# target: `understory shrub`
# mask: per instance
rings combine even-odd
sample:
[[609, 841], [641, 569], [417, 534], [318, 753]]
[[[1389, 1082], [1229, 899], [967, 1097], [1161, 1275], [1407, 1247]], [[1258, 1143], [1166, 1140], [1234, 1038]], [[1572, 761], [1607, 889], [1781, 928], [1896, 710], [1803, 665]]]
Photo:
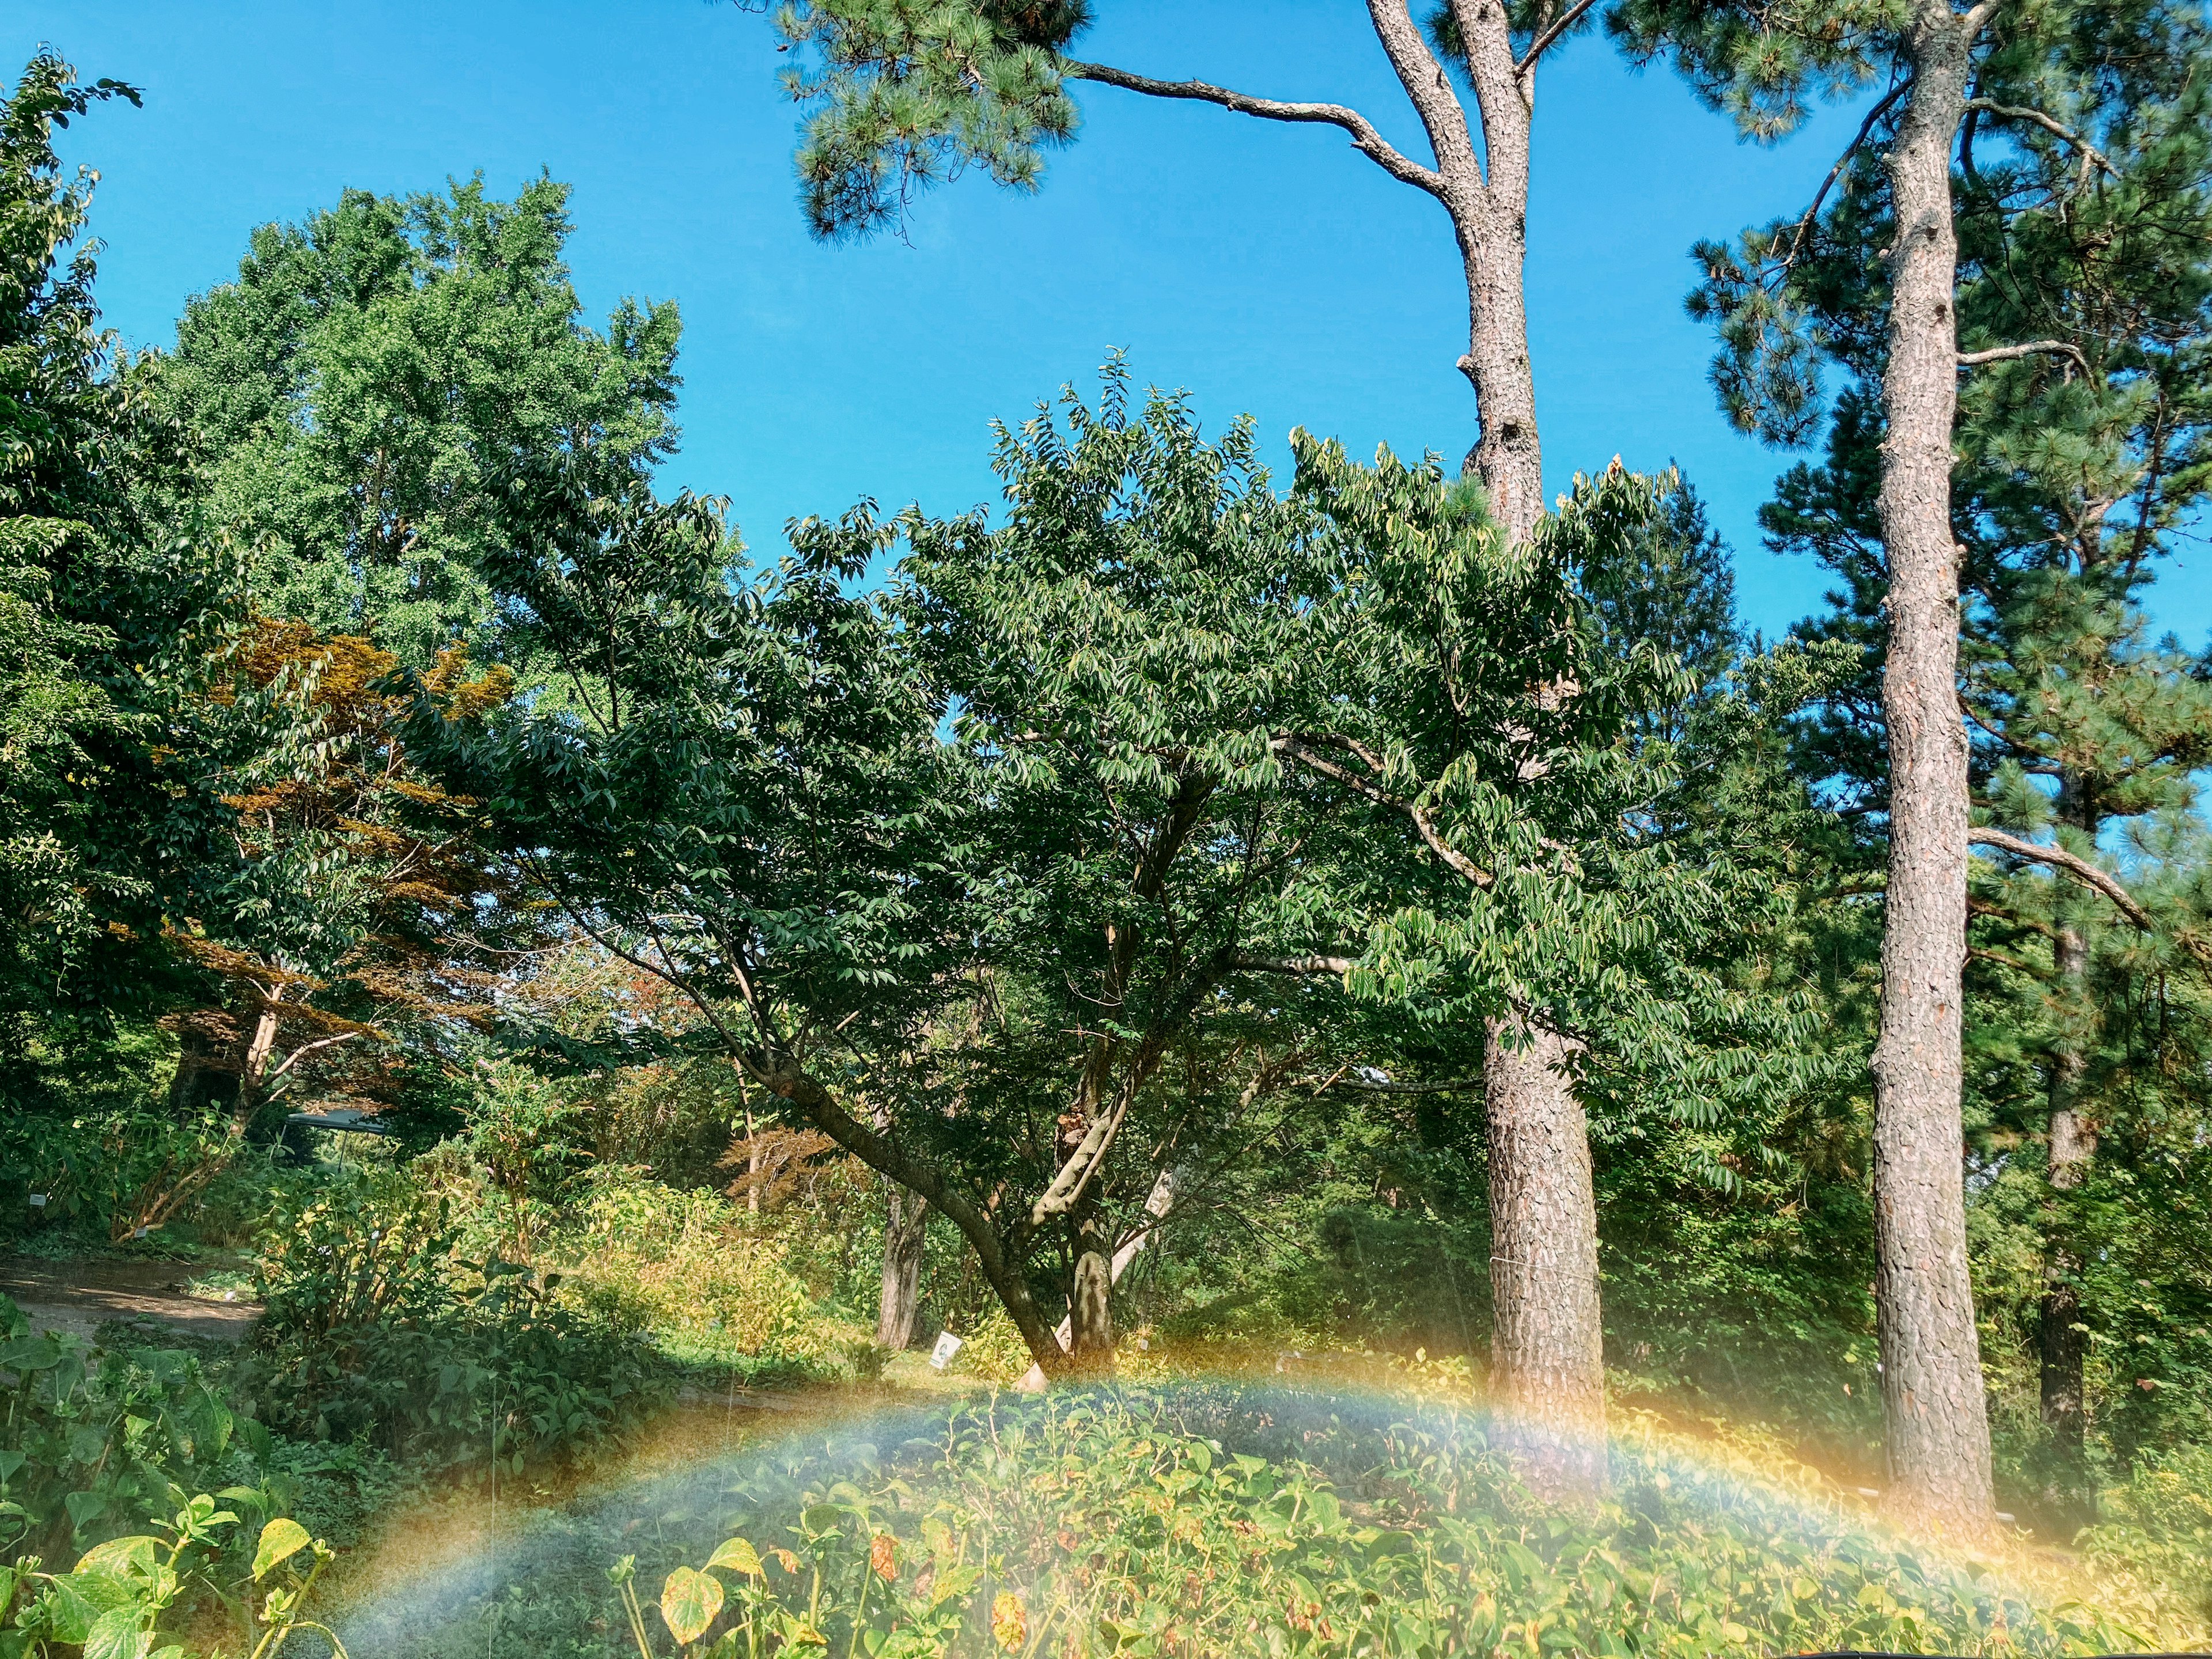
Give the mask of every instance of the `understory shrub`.
[[787, 1260], [787, 1247], [781, 1239], [740, 1226], [734, 1206], [715, 1193], [675, 1189], [641, 1179], [617, 1167], [596, 1170], [574, 1222], [548, 1244], [547, 1255], [567, 1276], [562, 1297], [616, 1323], [650, 1328], [675, 1358], [732, 1364], [746, 1370], [817, 1375], [848, 1370], [872, 1333], [824, 1311]]
[[298, 1438], [366, 1442], [426, 1465], [494, 1462], [519, 1469], [529, 1459], [565, 1453], [622, 1430], [656, 1403], [666, 1388], [639, 1332], [562, 1298], [557, 1278], [490, 1256], [475, 1261], [461, 1256], [449, 1203], [430, 1198], [401, 1172], [373, 1172], [326, 1183], [305, 1203], [283, 1211], [264, 1237], [258, 1288], [266, 1309], [241, 1380], [270, 1426]]
[[[676, 1636], [689, 1653], [863, 1652], [884, 1659], [930, 1656], [1091, 1655], [1771, 1654], [1844, 1649], [2051, 1656], [2141, 1646], [2136, 1634], [2078, 1605], [2034, 1599], [1984, 1569], [1959, 1565], [1824, 1508], [1633, 1445], [1614, 1450], [1612, 1499], [1582, 1510], [1552, 1510], [1517, 1486], [1487, 1448], [1481, 1419], [1443, 1409], [1407, 1418], [1373, 1401], [1206, 1387], [997, 1398], [949, 1414], [878, 1420], [865, 1441], [793, 1443], [749, 1463], [647, 1488], [597, 1512], [554, 1518], [470, 1578], [379, 1601], [344, 1628], [349, 1646], [398, 1659], [507, 1659], [551, 1652], [611, 1659]], [[640, 1591], [639, 1626], [629, 1626], [623, 1579]]]
[[2100, 1495], [2098, 1520], [2078, 1540], [2088, 1559], [2102, 1572], [2125, 1579], [2146, 1595], [2174, 1601], [2188, 1618], [2212, 1626], [2212, 1445], [2195, 1445], [2162, 1455], [2146, 1455], [2124, 1484], [2106, 1489]]
[[78, 1551], [136, 1526], [167, 1502], [170, 1486], [210, 1486], [230, 1467], [234, 1437], [261, 1437], [255, 1425], [241, 1422], [204, 1376], [198, 1360], [185, 1352], [137, 1348], [101, 1355], [68, 1335], [34, 1335], [16, 1304], [0, 1295], [0, 1389], [4, 1389], [4, 1417], [0, 1417], [0, 1560], [27, 1553], [54, 1557]]

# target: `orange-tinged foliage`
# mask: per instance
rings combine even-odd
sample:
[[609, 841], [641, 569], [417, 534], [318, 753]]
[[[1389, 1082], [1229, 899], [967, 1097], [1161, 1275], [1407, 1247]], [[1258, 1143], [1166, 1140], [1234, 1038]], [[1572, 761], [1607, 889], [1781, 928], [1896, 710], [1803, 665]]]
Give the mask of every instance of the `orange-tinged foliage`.
[[[264, 1064], [272, 1078], [284, 1066], [283, 1051], [314, 1055], [318, 1091], [356, 1097], [391, 1081], [390, 1055], [377, 1051], [409, 1024], [429, 1018], [485, 1024], [493, 1012], [483, 996], [496, 975], [471, 963], [475, 942], [453, 937], [453, 929], [507, 896], [497, 873], [473, 847], [471, 804], [412, 774], [398, 735], [405, 702], [382, 689], [397, 665], [395, 655], [356, 635], [324, 636], [303, 622], [261, 618], [232, 651], [232, 676], [214, 694], [227, 706], [252, 693], [275, 694], [314, 720], [314, 739], [284, 775], [255, 777], [222, 799], [237, 815], [232, 837], [248, 862], [306, 850], [318, 861], [336, 860], [343, 879], [333, 883], [336, 933], [357, 935], [335, 960], [310, 964], [280, 959], [247, 937], [217, 937], [191, 921], [172, 931], [181, 951], [226, 982], [230, 1014], [210, 1009], [170, 1022], [199, 1052], [194, 1063], [228, 1072], [252, 1069], [248, 1033], [273, 1015], [276, 1042]], [[455, 719], [480, 714], [513, 696], [513, 676], [501, 666], [478, 672], [462, 646], [443, 650], [423, 679]]]

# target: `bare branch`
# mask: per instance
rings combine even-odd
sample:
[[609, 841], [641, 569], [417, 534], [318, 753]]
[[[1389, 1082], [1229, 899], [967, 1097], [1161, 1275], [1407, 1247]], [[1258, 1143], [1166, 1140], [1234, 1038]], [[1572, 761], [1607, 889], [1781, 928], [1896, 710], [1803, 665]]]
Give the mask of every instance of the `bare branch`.
[[1537, 35], [1526, 52], [1515, 65], [1515, 76], [1525, 78], [1530, 72], [1539, 58], [1596, 3], [1598, 0], [1577, 0], [1574, 5]]
[[1958, 354], [1958, 362], [1962, 368], [2043, 355], [2062, 355], [2071, 357], [2087, 375], [2092, 371], [2084, 352], [2070, 343], [2057, 340], [2045, 340]]
[[[2060, 847], [2033, 842], [1995, 828], [1974, 827], [1968, 831], [1969, 843], [1993, 847], [2026, 860], [2041, 863], [2069, 875], [2107, 899], [2135, 926], [2147, 932], [2156, 932], [2156, 921], [2112, 875]], [[2212, 969], [2212, 945], [2191, 933], [2177, 930], [2172, 937], [2193, 958]]]
[[1869, 112], [1856, 134], [1828, 172], [1813, 198], [1812, 203], [1796, 227], [1789, 252], [1784, 262], [1784, 273], [1796, 263], [1826, 196], [1852, 158], [1865, 142], [1881, 117], [1911, 88], [1912, 82], [1909, 79], [1893, 87]]
[[2100, 150], [2069, 128], [2046, 113], [2030, 107], [2002, 105], [1988, 100], [1977, 98], [1966, 100], [1964, 108], [1989, 113], [2003, 118], [2025, 121], [2042, 128], [2080, 151], [2085, 159], [2116, 179], [2120, 175]]
[[1972, 827], [1968, 831], [1968, 843], [1993, 847], [2025, 860], [2040, 863], [2064, 872], [2106, 897], [2134, 925], [2147, 931], [2154, 929], [2154, 920], [2113, 876], [2060, 847], [2033, 842], [1996, 828]]
[[1240, 970], [1269, 972], [1293, 975], [1323, 975], [1340, 976], [1349, 972], [1354, 965], [1354, 959], [1349, 957], [1313, 955], [1275, 958], [1239, 954], [1233, 961], [1233, 966]]
[[1273, 740], [1277, 752], [1286, 754], [1314, 771], [1343, 783], [1380, 805], [1407, 814], [1432, 851], [1456, 872], [1478, 888], [1486, 890], [1494, 884], [1494, 877], [1444, 840], [1431, 811], [1417, 803], [1390, 795], [1349, 769], [1316, 752], [1306, 742], [1293, 735], [1285, 734]]
[[265, 1082], [270, 1083], [285, 1073], [294, 1064], [313, 1053], [342, 1044], [364, 1034], [361, 1031], [349, 1030], [330, 1036], [316, 1039], [303, 1044], [266, 1075]]
[[1342, 1073], [1322, 1082], [1315, 1092], [1337, 1088], [1386, 1095], [1415, 1095], [1474, 1090], [1483, 1087], [1483, 1079], [1479, 1077], [1431, 1083], [1402, 1083], [1388, 1080], [1374, 1081]]
[[1351, 134], [1354, 147], [1395, 178], [1442, 199], [1446, 186], [1441, 173], [1403, 155], [1386, 141], [1368, 118], [1346, 106], [1322, 102], [1288, 101], [1258, 98], [1196, 80], [1170, 82], [1139, 75], [1110, 66], [1072, 59], [1062, 61], [1061, 72], [1070, 77], [1099, 82], [1156, 98], [1208, 102], [1241, 114], [1280, 122], [1332, 125]]

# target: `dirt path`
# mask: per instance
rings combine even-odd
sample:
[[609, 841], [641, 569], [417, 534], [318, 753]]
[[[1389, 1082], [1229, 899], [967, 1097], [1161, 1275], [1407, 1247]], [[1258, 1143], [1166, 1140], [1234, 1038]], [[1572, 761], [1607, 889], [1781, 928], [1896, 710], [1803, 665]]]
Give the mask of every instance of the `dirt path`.
[[190, 1296], [185, 1285], [196, 1270], [186, 1263], [76, 1259], [52, 1261], [23, 1257], [0, 1258], [0, 1291], [15, 1300], [28, 1317], [33, 1331], [68, 1334], [91, 1341], [100, 1324], [117, 1320], [148, 1321], [194, 1335], [228, 1341], [243, 1338], [261, 1310], [258, 1304], [242, 1300], [227, 1302]]

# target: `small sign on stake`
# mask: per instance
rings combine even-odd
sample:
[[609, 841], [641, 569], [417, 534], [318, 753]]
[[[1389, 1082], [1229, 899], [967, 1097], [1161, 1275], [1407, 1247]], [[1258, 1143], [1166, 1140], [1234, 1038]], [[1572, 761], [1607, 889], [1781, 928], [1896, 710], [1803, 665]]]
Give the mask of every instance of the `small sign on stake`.
[[929, 1362], [934, 1370], [943, 1371], [963, 1345], [963, 1339], [948, 1331], [939, 1333]]

